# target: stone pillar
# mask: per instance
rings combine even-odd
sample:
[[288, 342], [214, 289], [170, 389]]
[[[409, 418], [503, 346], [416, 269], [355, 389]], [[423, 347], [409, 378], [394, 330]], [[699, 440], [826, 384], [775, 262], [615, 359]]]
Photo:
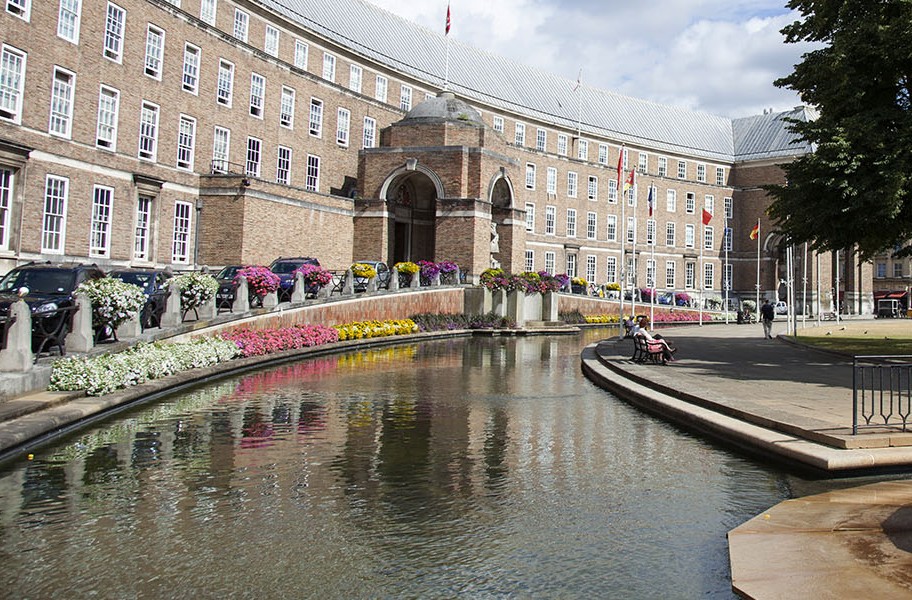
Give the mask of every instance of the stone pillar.
[[200, 320], [210, 320], [215, 318], [217, 314], [217, 301], [215, 295], [202, 305], [197, 311]]
[[542, 312], [541, 321], [558, 321], [558, 295], [554, 292], [545, 292], [542, 297]]
[[461, 282], [461, 272], [460, 270], [457, 265], [457, 267], [454, 273], [455, 280], [454, 281], [454, 285], [460, 286]]
[[465, 288], [464, 295], [464, 307], [463, 312], [467, 315], [482, 315], [490, 312], [491, 296], [490, 291], [482, 287]]
[[[331, 297], [332, 290], [334, 285], [332, 281], [325, 285], [321, 286], [317, 292], [317, 298], [322, 299], [327, 299]], [[306, 284], [305, 287], [306, 290]]]
[[277, 291], [273, 291], [266, 294], [262, 300], [262, 307], [268, 309], [275, 308], [278, 304], [278, 300]]
[[138, 311], [128, 319], [119, 325], [116, 329], [116, 337], [119, 339], [136, 338], [141, 334], [140, 313]]
[[34, 361], [31, 344], [32, 333], [31, 312], [25, 301], [19, 299], [10, 306], [9, 318], [15, 318], [15, 322], [9, 328], [7, 338], [6, 348], [0, 352], [0, 371], [26, 372], [32, 369]]
[[354, 295], [354, 277], [351, 269], [348, 269], [344, 276], [344, 280], [342, 292], [342, 296], [350, 295]]
[[439, 271], [438, 271], [431, 280], [430, 285], [432, 286], [439, 287], [441, 284], [440, 274]]
[[397, 268], [393, 267], [390, 274], [391, 279], [390, 279], [388, 287], [389, 291], [399, 291], [399, 274]]
[[543, 301], [542, 294], [538, 293], [528, 294], [521, 294], [525, 297], [521, 299], [524, 305], [524, 315], [525, 320], [544, 320], [541, 316], [543, 312]]
[[306, 298], [306, 285], [303, 274], [297, 271], [294, 275], [294, 285], [291, 297], [291, 303], [294, 304], [303, 303]]
[[65, 347], [67, 351], [82, 352], [87, 352], [93, 348], [94, 342], [92, 323], [92, 311], [91, 302], [85, 294], [77, 294], [75, 300], [77, 308], [72, 321], [72, 331], [66, 336], [65, 343]]
[[232, 312], [244, 313], [249, 311], [249, 291], [246, 277], [242, 276], [237, 278], [237, 286], [235, 294], [235, 299], [232, 305]]
[[420, 271], [411, 274], [411, 278], [409, 288], [420, 288]]
[[491, 302], [490, 311], [500, 317], [505, 317], [507, 314], [507, 292], [502, 289], [499, 289], [491, 291]]
[[160, 323], [161, 328], [166, 328], [177, 327], [182, 323], [181, 304], [181, 292], [177, 286], [170, 286], [165, 309], [161, 316]]
[[376, 275], [375, 277], [371, 277], [368, 281], [366, 288], [366, 293], [372, 293], [376, 292], [378, 288], [377, 283], [377, 279]]
[[514, 322], [517, 328], [525, 327], [525, 292], [514, 290], [507, 293], [506, 310], [506, 318]]

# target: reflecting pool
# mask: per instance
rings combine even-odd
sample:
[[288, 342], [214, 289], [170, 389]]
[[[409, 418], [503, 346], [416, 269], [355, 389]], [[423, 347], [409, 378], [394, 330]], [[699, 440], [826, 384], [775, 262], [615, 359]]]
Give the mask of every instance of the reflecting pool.
[[806, 481], [732, 453], [639, 412], [591, 384], [580, 373], [580, 349], [608, 333], [590, 329], [581, 336], [510, 338], [465, 338], [369, 350], [312, 359], [228, 379], [146, 405], [36, 451], [33, 459], [0, 465], [0, 596], [20, 598], [380, 598], [384, 597], [647, 598], [731, 598], [726, 532], [782, 499], [860, 482]]

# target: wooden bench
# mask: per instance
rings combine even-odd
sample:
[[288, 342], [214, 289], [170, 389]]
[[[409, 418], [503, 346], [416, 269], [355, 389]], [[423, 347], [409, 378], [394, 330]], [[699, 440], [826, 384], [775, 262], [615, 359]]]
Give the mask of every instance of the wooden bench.
[[636, 335], [633, 337], [634, 345], [634, 351], [631, 360], [638, 363], [643, 363], [650, 362], [654, 364], [659, 364], [663, 362], [663, 355], [664, 351], [662, 343], [652, 342], [641, 335]]

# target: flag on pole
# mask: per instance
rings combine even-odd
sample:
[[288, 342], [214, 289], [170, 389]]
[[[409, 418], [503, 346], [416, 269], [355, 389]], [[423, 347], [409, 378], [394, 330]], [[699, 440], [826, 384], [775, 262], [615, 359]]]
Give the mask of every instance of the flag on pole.
[[576, 82], [575, 86], [572, 89], [573, 93], [577, 91], [581, 85], [581, 80], [582, 68], [580, 68]]
[[654, 204], [654, 187], [650, 185], [647, 200], [648, 214], [649, 218], [653, 216]]
[[445, 35], [448, 35], [450, 31], [451, 25], [451, 21], [450, 4], [448, 3], [446, 19], [445, 31]]
[[624, 186], [623, 190], [625, 193], [631, 188], [635, 186], [636, 182], [636, 173], [635, 169], [631, 169], [631, 170], [625, 182], [624, 181]]
[[623, 180], [623, 160], [625, 148], [623, 145], [619, 149], [619, 156], [617, 166], [617, 182], [618, 190], [619, 194], [624, 193], [622, 192]]
[[750, 234], [750, 239], [752, 240], [756, 240], [759, 236], [760, 226], [760, 222], [758, 218], [757, 224], [751, 229]]
[[709, 225], [710, 222], [712, 218], [712, 213], [711, 213], [707, 210], [704, 207], [702, 214], [702, 222], [704, 226]]

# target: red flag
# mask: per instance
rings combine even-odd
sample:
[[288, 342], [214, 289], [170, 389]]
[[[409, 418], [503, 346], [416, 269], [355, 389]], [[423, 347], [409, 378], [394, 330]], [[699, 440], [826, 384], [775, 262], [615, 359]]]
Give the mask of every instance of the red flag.
[[635, 169], [631, 169], [626, 181], [625, 180], [623, 191], [625, 192], [636, 185], [636, 173]]
[[617, 167], [617, 180], [618, 192], [619, 196], [623, 192], [622, 188], [623, 184], [623, 167], [624, 145], [619, 150], [619, 155]]
[[702, 221], [703, 225], [708, 225], [712, 219], [712, 215], [709, 211], [704, 208], [702, 214]]
[[750, 233], [750, 238], [751, 240], [755, 240], [759, 237], [760, 224], [759, 219], [757, 223], [754, 227], [753, 227]]
[[448, 4], [446, 20], [445, 35], [448, 35], [450, 31], [451, 25], [451, 19], [450, 6], [448, 2]]

